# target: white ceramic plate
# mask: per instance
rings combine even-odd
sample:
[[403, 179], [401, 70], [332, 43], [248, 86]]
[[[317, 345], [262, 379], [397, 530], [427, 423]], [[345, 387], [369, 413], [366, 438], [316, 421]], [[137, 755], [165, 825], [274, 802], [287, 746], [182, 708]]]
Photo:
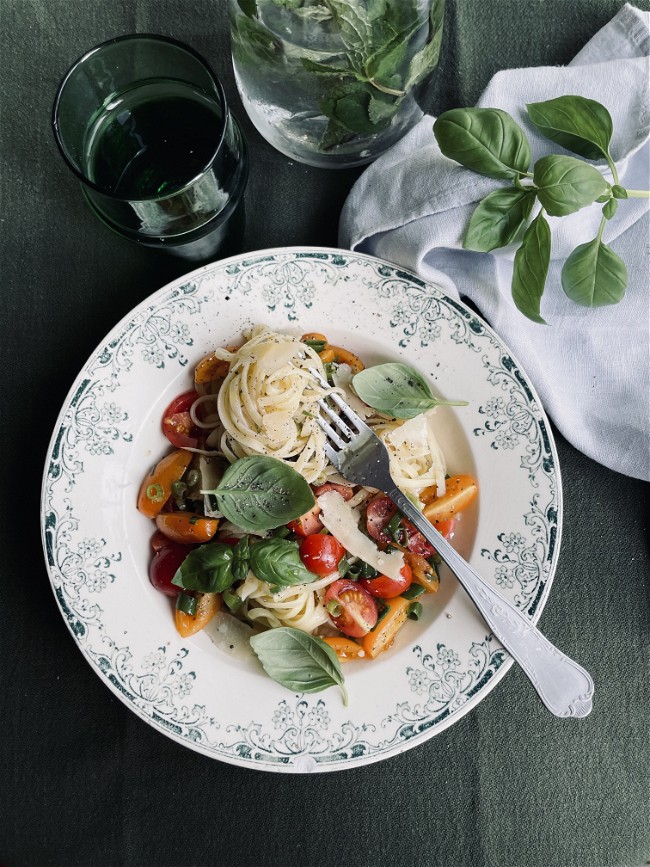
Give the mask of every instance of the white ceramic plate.
[[428, 377], [439, 395], [469, 400], [469, 407], [438, 409], [438, 434], [451, 473], [469, 472], [480, 482], [479, 502], [464, 515], [454, 542], [471, 564], [535, 621], [542, 611], [556, 566], [561, 532], [561, 491], [556, 454], [548, 421], [518, 362], [484, 322], [470, 310], [412, 274], [373, 258], [339, 250], [290, 248], [245, 255], [206, 266], [154, 293], [116, 326], [84, 366], [68, 395], [56, 425], [46, 462], [42, 494], [42, 529], [47, 565], [58, 605], [78, 645], [99, 676], [130, 709], [167, 736], [208, 756], [238, 765], [283, 772], [332, 771], [369, 763], [414, 747], [453, 724], [486, 696], [512, 664], [452, 575], [444, 570], [439, 594], [425, 597], [423, 618], [404, 627], [393, 647], [375, 661], [360, 660], [343, 665], [350, 701], [346, 708], [336, 687], [313, 695], [296, 695], [267, 678], [256, 659], [202, 634], [182, 640], [175, 631], [170, 601], [151, 588], [147, 573], [153, 524], [136, 511], [135, 501], [143, 473], [168, 450], [159, 426], [162, 412], [173, 396], [191, 387], [193, 365], [209, 351], [237, 340], [244, 328], [259, 322], [297, 335], [315, 330], [360, 355], [367, 364], [403, 359]]

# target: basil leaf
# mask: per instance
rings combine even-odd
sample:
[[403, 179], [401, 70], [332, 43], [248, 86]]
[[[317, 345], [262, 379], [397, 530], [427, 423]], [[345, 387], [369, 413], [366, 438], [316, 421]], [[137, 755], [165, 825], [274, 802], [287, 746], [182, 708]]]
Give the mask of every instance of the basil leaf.
[[352, 81], [334, 86], [318, 103], [319, 109], [330, 119], [350, 132], [357, 133], [369, 133], [377, 130], [377, 126], [371, 120], [369, 114], [369, 103], [371, 95], [370, 85], [361, 81]]
[[527, 172], [530, 164], [531, 156], [529, 143], [523, 131], [507, 113], [498, 109], [459, 108], [445, 112], [438, 117], [433, 126], [434, 135], [443, 154], [472, 170], [495, 178], [514, 179]]
[[370, 98], [368, 109], [369, 120], [378, 127], [391, 120], [399, 107], [400, 101], [394, 98], [385, 96], [381, 94], [373, 94]]
[[567, 296], [576, 303], [588, 307], [598, 307], [618, 303], [624, 296], [628, 278], [626, 266], [616, 253], [597, 238], [576, 248], [567, 259], [562, 269], [561, 276], [562, 286]]
[[244, 581], [248, 573], [250, 566], [250, 545], [248, 536], [245, 536], [234, 546], [232, 568], [233, 574], [236, 581]]
[[608, 157], [609, 147], [613, 131], [612, 119], [607, 109], [599, 102], [580, 96], [566, 95], [548, 101], [526, 105], [532, 122], [543, 135], [567, 149], [588, 159], [596, 160]]
[[540, 202], [550, 216], [562, 216], [570, 214], [592, 203], [608, 189], [608, 183], [596, 168], [572, 157], [559, 155], [549, 155], [538, 160], [534, 169], [534, 182], [537, 188], [537, 194]]
[[216, 498], [219, 509], [228, 520], [245, 531], [254, 532], [273, 529], [301, 516], [314, 506], [314, 496], [307, 482], [298, 472], [278, 459], [265, 456], [249, 456], [236, 461], [225, 472], [217, 488], [204, 492]]
[[415, 54], [411, 60], [405, 86], [406, 91], [421, 82], [428, 74], [434, 70], [438, 63], [442, 43], [444, 12], [445, 6], [444, 0], [432, 0], [430, 19], [430, 40], [420, 51]]
[[612, 219], [615, 215], [617, 211], [618, 207], [618, 201], [614, 198], [610, 198], [605, 204], [602, 211], [604, 216], [608, 220]]
[[540, 314], [540, 305], [550, 261], [551, 243], [550, 227], [541, 212], [525, 232], [521, 246], [515, 254], [512, 287], [512, 297], [517, 308], [528, 318], [540, 324], [547, 324]]
[[234, 551], [232, 546], [216, 542], [212, 542], [191, 550], [177, 571], [172, 581], [173, 584], [187, 590], [195, 590], [205, 593], [221, 592], [231, 586], [235, 580], [233, 569]]
[[535, 200], [535, 190], [511, 187], [496, 190], [489, 194], [479, 203], [470, 220], [463, 244], [466, 249], [482, 252], [488, 252], [507, 245], [518, 239], [527, 222]]
[[307, 569], [300, 557], [298, 542], [279, 538], [270, 538], [253, 544], [250, 548], [250, 568], [260, 581], [265, 581], [273, 587], [281, 587], [307, 583], [311, 583], [316, 580], [317, 575]]
[[448, 401], [434, 397], [426, 380], [414, 369], [402, 363], [387, 363], [368, 368], [358, 373], [353, 377], [352, 382], [356, 394], [371, 407], [399, 419], [410, 419], [429, 409], [438, 405], [468, 405], [463, 401]]
[[339, 685], [343, 694], [344, 705], [348, 705], [348, 698], [339, 661], [334, 651], [323, 641], [299, 630], [287, 627], [278, 627], [251, 637], [250, 642], [252, 648], [257, 655], [266, 673], [276, 682], [295, 692], [310, 693], [321, 691], [331, 686]]

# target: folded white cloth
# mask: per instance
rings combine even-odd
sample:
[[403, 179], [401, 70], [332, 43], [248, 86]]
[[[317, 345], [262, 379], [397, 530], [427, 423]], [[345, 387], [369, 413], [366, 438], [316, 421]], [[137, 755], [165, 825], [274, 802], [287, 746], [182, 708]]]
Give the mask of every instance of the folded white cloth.
[[[441, 286], [449, 295], [468, 297], [517, 356], [537, 390], [547, 412], [568, 441], [603, 465], [633, 477], [650, 479], [650, 313], [649, 200], [637, 198], [621, 202], [615, 218], [607, 223], [603, 239], [626, 263], [630, 277], [626, 294], [620, 304], [591, 310], [576, 305], [565, 296], [560, 283], [561, 264], [575, 247], [596, 237], [603, 205], [595, 204], [564, 218], [548, 218], [552, 231], [552, 259], [540, 311], [549, 326], [531, 323], [515, 309], [510, 291], [515, 245], [485, 255], [462, 249], [462, 237], [477, 202], [494, 189], [505, 184], [464, 169], [441, 154], [432, 131], [433, 117], [425, 116], [415, 128], [364, 172], [353, 188], [341, 215], [339, 245], [369, 253], [410, 269]], [[503, 71], [493, 76], [478, 105], [506, 109], [525, 130], [531, 143], [533, 161], [548, 153], [566, 153], [560, 146], [542, 138], [528, 120], [524, 105], [572, 93], [600, 101], [612, 115], [614, 131], [611, 147], [622, 185], [632, 190], [650, 188], [650, 101], [649, 94], [650, 14], [626, 5], [566, 67], [543, 67]], [[601, 172], [611, 181], [609, 169], [598, 163]]]

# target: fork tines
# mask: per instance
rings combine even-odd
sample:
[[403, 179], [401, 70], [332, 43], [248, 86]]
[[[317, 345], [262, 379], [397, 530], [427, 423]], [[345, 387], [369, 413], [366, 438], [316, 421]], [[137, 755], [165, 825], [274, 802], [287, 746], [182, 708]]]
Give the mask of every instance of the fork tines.
[[[336, 392], [331, 392], [326, 398], [322, 398], [317, 401], [318, 405], [331, 421], [331, 424], [321, 415], [317, 416], [316, 421], [323, 430], [330, 441], [340, 449], [344, 449], [356, 437], [367, 428], [363, 421]], [[323, 387], [329, 387], [329, 383], [325, 381], [316, 369], [310, 368], [310, 372]], [[333, 402], [338, 408], [341, 414], [337, 413], [327, 401]]]

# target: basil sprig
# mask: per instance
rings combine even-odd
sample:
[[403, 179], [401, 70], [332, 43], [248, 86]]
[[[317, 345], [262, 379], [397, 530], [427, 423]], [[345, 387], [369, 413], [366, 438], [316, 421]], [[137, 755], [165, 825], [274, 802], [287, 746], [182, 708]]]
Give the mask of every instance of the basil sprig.
[[219, 511], [232, 523], [243, 530], [252, 533], [274, 529], [308, 512], [315, 504], [314, 496], [306, 480], [295, 470], [278, 459], [265, 456], [249, 456], [236, 461], [225, 472], [219, 484], [215, 489], [202, 492], [215, 497]]
[[[507, 113], [499, 109], [465, 108], [444, 112], [434, 123], [434, 134], [443, 154], [475, 172], [512, 182], [513, 186], [491, 192], [479, 203], [470, 220], [463, 243], [465, 248], [485, 253], [516, 242], [522, 244], [515, 255], [512, 284], [512, 295], [516, 307], [533, 322], [546, 324], [539, 311], [551, 255], [551, 234], [544, 214], [561, 217], [596, 203], [602, 204], [602, 218], [596, 239], [580, 246], [568, 257], [562, 269], [561, 282], [567, 296], [582, 306], [595, 307], [616, 303], [624, 296], [627, 283], [627, 269], [619, 256], [602, 242], [605, 223], [615, 216], [619, 199], [650, 196], [648, 191], [626, 189], [620, 185], [617, 170], [610, 152], [613, 124], [608, 110], [596, 101], [579, 96], [567, 95], [546, 101], [527, 105], [528, 117], [542, 135], [584, 159], [606, 161], [613, 177], [611, 185], [596, 168], [572, 156], [553, 154], [540, 158], [531, 169], [531, 151], [524, 132]], [[541, 207], [538, 215], [529, 223], [533, 205], [537, 202]]]
[[288, 627], [278, 627], [249, 638], [251, 646], [257, 655], [265, 671], [274, 681], [293, 691], [303, 693], [313, 693], [338, 685], [342, 691], [344, 704], [348, 705], [348, 696], [339, 662], [335, 652], [322, 640], [296, 629]]
[[356, 374], [351, 381], [357, 395], [370, 407], [400, 419], [410, 419], [438, 405], [449, 405], [456, 406], [467, 405], [466, 401], [449, 401], [434, 397], [427, 382], [417, 371], [404, 363], [385, 363], [368, 368]]
[[222, 593], [236, 583], [244, 581], [250, 569], [259, 580], [267, 582], [273, 592], [281, 588], [316, 581], [317, 575], [306, 568], [300, 557], [298, 543], [287, 539], [275, 538], [264, 539], [250, 544], [248, 537], [244, 537], [234, 546], [218, 542], [211, 542], [192, 550], [184, 560], [171, 583], [187, 590], [194, 590], [206, 593]]

